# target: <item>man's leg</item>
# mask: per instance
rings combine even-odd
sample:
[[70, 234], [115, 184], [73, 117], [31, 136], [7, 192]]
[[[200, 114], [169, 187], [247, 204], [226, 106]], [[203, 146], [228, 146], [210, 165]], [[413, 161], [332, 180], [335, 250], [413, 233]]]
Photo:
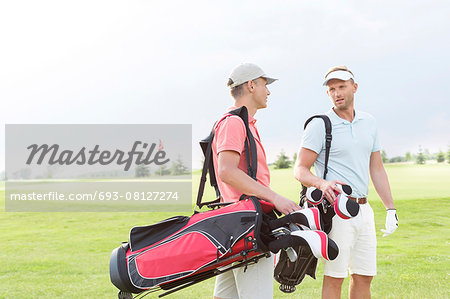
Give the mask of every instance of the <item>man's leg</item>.
[[324, 277], [322, 289], [322, 298], [325, 299], [339, 299], [341, 294], [341, 287], [344, 280], [344, 278], [336, 278], [325, 275]]
[[239, 296], [237, 292], [234, 275], [232, 271], [229, 271], [224, 273], [217, 276], [216, 279], [214, 293], [214, 299], [239, 299]]
[[224, 273], [216, 277], [216, 281], [214, 293], [214, 299], [273, 299], [273, 282], [274, 260], [274, 256], [273, 254], [268, 258], [262, 258], [257, 263], [248, 266], [244, 273], [245, 266]]
[[359, 235], [352, 252], [353, 254], [350, 263], [350, 267], [349, 267], [351, 276], [349, 288], [350, 296], [351, 299], [362, 298], [371, 298], [370, 287], [373, 277], [377, 274], [376, 259], [376, 247], [377, 245], [373, 211], [368, 203], [366, 204], [360, 205], [360, 214], [362, 218], [362, 222]]
[[244, 273], [244, 267], [239, 268], [232, 270], [235, 276], [236, 286], [240, 299], [273, 299], [273, 288], [274, 258], [273, 254], [268, 258], [262, 258], [255, 264], [248, 266], [246, 271]]
[[339, 254], [335, 260], [331, 261], [324, 261], [324, 277], [322, 289], [322, 298], [326, 299], [331, 298], [340, 298], [342, 282], [347, 275], [351, 251], [354, 240], [355, 231], [359, 224], [359, 217], [357, 216], [351, 219], [345, 220], [336, 216], [332, 218], [333, 226], [328, 236], [335, 241], [339, 248]]
[[349, 295], [350, 299], [369, 299], [371, 298], [370, 287], [373, 276], [367, 276], [356, 274], [352, 274], [351, 276], [349, 290]]

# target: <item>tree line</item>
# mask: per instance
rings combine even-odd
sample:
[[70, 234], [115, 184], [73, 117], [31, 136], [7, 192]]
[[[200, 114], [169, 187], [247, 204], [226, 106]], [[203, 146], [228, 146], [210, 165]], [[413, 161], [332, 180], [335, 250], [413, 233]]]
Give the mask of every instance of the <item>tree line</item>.
[[404, 156], [396, 156], [389, 159], [384, 149], [381, 154], [382, 155], [383, 163], [409, 162], [413, 162], [417, 164], [424, 164], [428, 161], [435, 161], [438, 163], [442, 163], [446, 161], [450, 164], [450, 145], [446, 153], [441, 150], [435, 153], [431, 153], [428, 149], [423, 149], [420, 145], [417, 153], [406, 152]]
[[158, 168], [153, 171], [151, 170], [149, 166], [146, 166], [142, 164], [136, 167], [135, 170], [135, 177], [148, 177], [154, 175], [154, 176], [158, 176], [175, 175], [175, 176], [188, 174], [190, 173], [190, 169], [184, 163], [181, 157], [178, 157], [172, 164], [170, 168], [165, 165], [162, 165]]
[[[176, 160], [172, 162], [171, 166], [162, 165], [158, 168], [152, 169], [148, 165], [140, 164], [134, 168], [134, 177], [143, 178], [153, 176], [165, 176], [169, 175], [176, 176], [190, 174], [191, 172], [190, 167], [186, 166], [180, 155]], [[51, 166], [47, 168], [45, 173], [37, 177], [32, 177], [31, 170], [28, 168], [24, 168], [11, 174], [12, 175], [8, 179], [20, 179], [25, 180], [33, 178], [36, 179], [49, 179], [57, 177], [58, 167]], [[74, 178], [124, 178], [133, 176], [133, 171], [128, 172], [121, 170], [112, 170], [110, 171], [96, 172], [84, 174]], [[6, 171], [0, 171], [0, 181], [6, 181]]]
[[[450, 145], [446, 153], [442, 151], [436, 153], [432, 153], [427, 149], [423, 149], [420, 145], [418, 152], [414, 153], [407, 151], [404, 156], [397, 156], [390, 158], [387, 155], [385, 150], [382, 150], [381, 155], [383, 163], [413, 162], [417, 164], [424, 164], [428, 161], [434, 161], [434, 160], [438, 163], [442, 163], [446, 161], [450, 164]], [[297, 158], [297, 153], [294, 154], [291, 159], [287, 156], [283, 149], [282, 149], [276, 160], [273, 164], [275, 169], [292, 168]]]

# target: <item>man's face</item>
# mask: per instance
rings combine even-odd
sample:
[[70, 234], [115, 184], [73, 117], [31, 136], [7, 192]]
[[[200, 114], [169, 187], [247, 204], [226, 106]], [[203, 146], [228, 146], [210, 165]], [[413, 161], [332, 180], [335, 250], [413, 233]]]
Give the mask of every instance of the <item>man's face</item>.
[[327, 82], [327, 93], [329, 97], [333, 103], [335, 108], [341, 110], [345, 110], [352, 107], [354, 100], [354, 94], [356, 91], [358, 85], [351, 80], [344, 81], [337, 79], [333, 79]]
[[270, 94], [270, 90], [269, 92], [267, 85], [267, 80], [264, 78], [260, 78], [256, 79], [251, 82], [253, 88], [253, 97], [255, 101], [257, 109], [266, 108], [267, 106], [267, 98]]

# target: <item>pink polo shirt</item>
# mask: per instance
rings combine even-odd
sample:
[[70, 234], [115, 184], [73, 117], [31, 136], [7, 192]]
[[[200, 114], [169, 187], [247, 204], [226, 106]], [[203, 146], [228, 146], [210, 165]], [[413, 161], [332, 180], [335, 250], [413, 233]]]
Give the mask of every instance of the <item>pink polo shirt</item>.
[[[219, 178], [217, 169], [218, 161], [218, 155], [220, 152], [229, 150], [234, 151], [240, 154], [239, 168], [247, 174], [247, 166], [245, 150], [246, 130], [243, 120], [238, 116], [233, 115], [228, 117], [220, 119], [218, 123], [215, 127], [215, 136], [212, 145], [214, 167], [219, 189], [224, 200], [224, 202], [238, 201], [242, 193], [230, 186], [222, 182]], [[267, 187], [270, 185], [270, 173], [267, 164], [265, 151], [261, 143], [259, 134], [255, 125], [256, 120], [251, 116], [249, 114], [249, 126], [255, 140], [257, 151], [257, 182]], [[230, 111], [239, 108], [237, 107], [231, 107], [227, 110]]]

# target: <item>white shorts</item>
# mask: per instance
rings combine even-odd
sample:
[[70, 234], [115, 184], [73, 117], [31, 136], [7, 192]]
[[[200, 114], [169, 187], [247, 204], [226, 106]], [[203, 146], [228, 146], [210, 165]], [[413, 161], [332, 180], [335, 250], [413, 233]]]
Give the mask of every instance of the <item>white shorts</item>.
[[270, 258], [263, 258], [258, 261], [258, 263], [248, 266], [246, 271], [244, 273], [244, 267], [237, 268], [229, 271], [217, 276], [216, 279], [214, 292], [214, 296], [221, 298], [232, 299], [273, 299], [273, 284], [274, 262], [274, 255], [272, 254]]
[[344, 278], [348, 275], [347, 271], [349, 270], [350, 274], [356, 274], [368, 276], [375, 276], [377, 272], [376, 259], [376, 247], [377, 245], [373, 210], [368, 203], [360, 205], [360, 212], [356, 217], [346, 220], [336, 216], [333, 217], [332, 229], [329, 234], [329, 237], [336, 242], [339, 248], [339, 255], [334, 261], [324, 261], [324, 275], [336, 278]]

